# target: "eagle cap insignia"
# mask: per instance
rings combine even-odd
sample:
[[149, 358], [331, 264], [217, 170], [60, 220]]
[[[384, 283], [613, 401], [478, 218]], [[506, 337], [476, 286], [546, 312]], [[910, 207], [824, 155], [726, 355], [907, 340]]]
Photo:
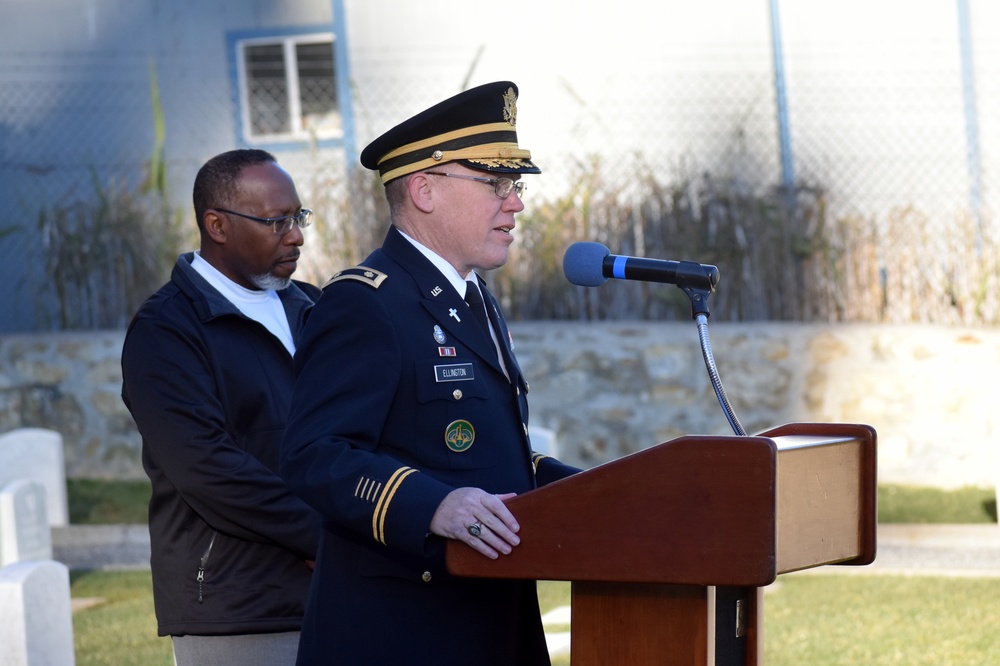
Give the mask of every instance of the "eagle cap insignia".
[[516, 121], [517, 111], [516, 106], [517, 96], [512, 86], [503, 94], [504, 104], [504, 110], [503, 112], [504, 118], [511, 126], [516, 126]]

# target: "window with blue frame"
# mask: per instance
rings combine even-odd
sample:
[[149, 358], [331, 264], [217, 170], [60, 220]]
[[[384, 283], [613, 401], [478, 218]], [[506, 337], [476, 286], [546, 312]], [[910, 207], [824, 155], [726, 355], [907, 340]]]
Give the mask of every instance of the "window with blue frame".
[[251, 143], [263, 143], [342, 138], [343, 126], [337, 99], [332, 35], [327, 33], [245, 39], [236, 41], [239, 91], [244, 139]]

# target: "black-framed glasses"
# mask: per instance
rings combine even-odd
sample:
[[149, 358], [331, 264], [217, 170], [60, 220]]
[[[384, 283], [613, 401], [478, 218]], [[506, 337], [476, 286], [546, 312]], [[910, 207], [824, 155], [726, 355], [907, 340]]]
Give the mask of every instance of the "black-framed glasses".
[[427, 171], [426, 173], [430, 175], [437, 175], [481, 182], [487, 184], [492, 185], [497, 196], [502, 199], [506, 199], [510, 195], [511, 191], [515, 192], [519, 198], [523, 195], [527, 185], [521, 181], [515, 181], [507, 177], [491, 178], [471, 176], [460, 174]]
[[311, 217], [313, 213], [310, 209], [302, 208], [298, 214], [273, 218], [263, 218], [216, 207], [215, 210], [245, 218], [263, 224], [270, 225], [275, 234], [284, 235], [291, 231], [293, 225], [297, 225], [301, 229], [308, 227], [311, 223]]

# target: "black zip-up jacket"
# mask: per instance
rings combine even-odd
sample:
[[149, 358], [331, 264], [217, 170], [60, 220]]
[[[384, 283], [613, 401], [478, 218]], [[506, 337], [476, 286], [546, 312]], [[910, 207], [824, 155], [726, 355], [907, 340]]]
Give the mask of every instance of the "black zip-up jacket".
[[[293, 386], [292, 356], [265, 327], [244, 315], [191, 268], [192, 252], [179, 256], [170, 281], [142, 305], [127, 329], [122, 356], [122, 397], [142, 435], [142, 461], [152, 484], [149, 518], [154, 603], [160, 636], [265, 633], [300, 630], [311, 574], [307, 561], [315, 560], [322, 521], [319, 515], [289, 491], [275, 471]], [[279, 292], [295, 341], [320, 290], [297, 281]]]

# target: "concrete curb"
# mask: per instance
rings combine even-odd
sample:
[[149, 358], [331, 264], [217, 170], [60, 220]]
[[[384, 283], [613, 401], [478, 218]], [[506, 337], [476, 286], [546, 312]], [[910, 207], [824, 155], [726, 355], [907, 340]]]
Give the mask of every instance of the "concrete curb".
[[125, 569], [148, 568], [150, 557], [150, 543], [147, 525], [68, 525], [70, 526], [53, 527], [51, 531], [52, 537], [53, 559], [63, 563], [72, 570], [85, 569]]
[[[922, 575], [945, 575], [991, 577], [1000, 576], [1000, 527], [996, 524], [958, 525], [916, 524], [885, 524], [878, 527], [877, 557], [874, 563], [865, 567], [842, 566], [824, 567], [803, 572], [838, 574], [918, 573]], [[73, 569], [140, 568], [149, 567], [150, 549], [147, 525], [71, 525], [52, 528], [53, 558]]]

